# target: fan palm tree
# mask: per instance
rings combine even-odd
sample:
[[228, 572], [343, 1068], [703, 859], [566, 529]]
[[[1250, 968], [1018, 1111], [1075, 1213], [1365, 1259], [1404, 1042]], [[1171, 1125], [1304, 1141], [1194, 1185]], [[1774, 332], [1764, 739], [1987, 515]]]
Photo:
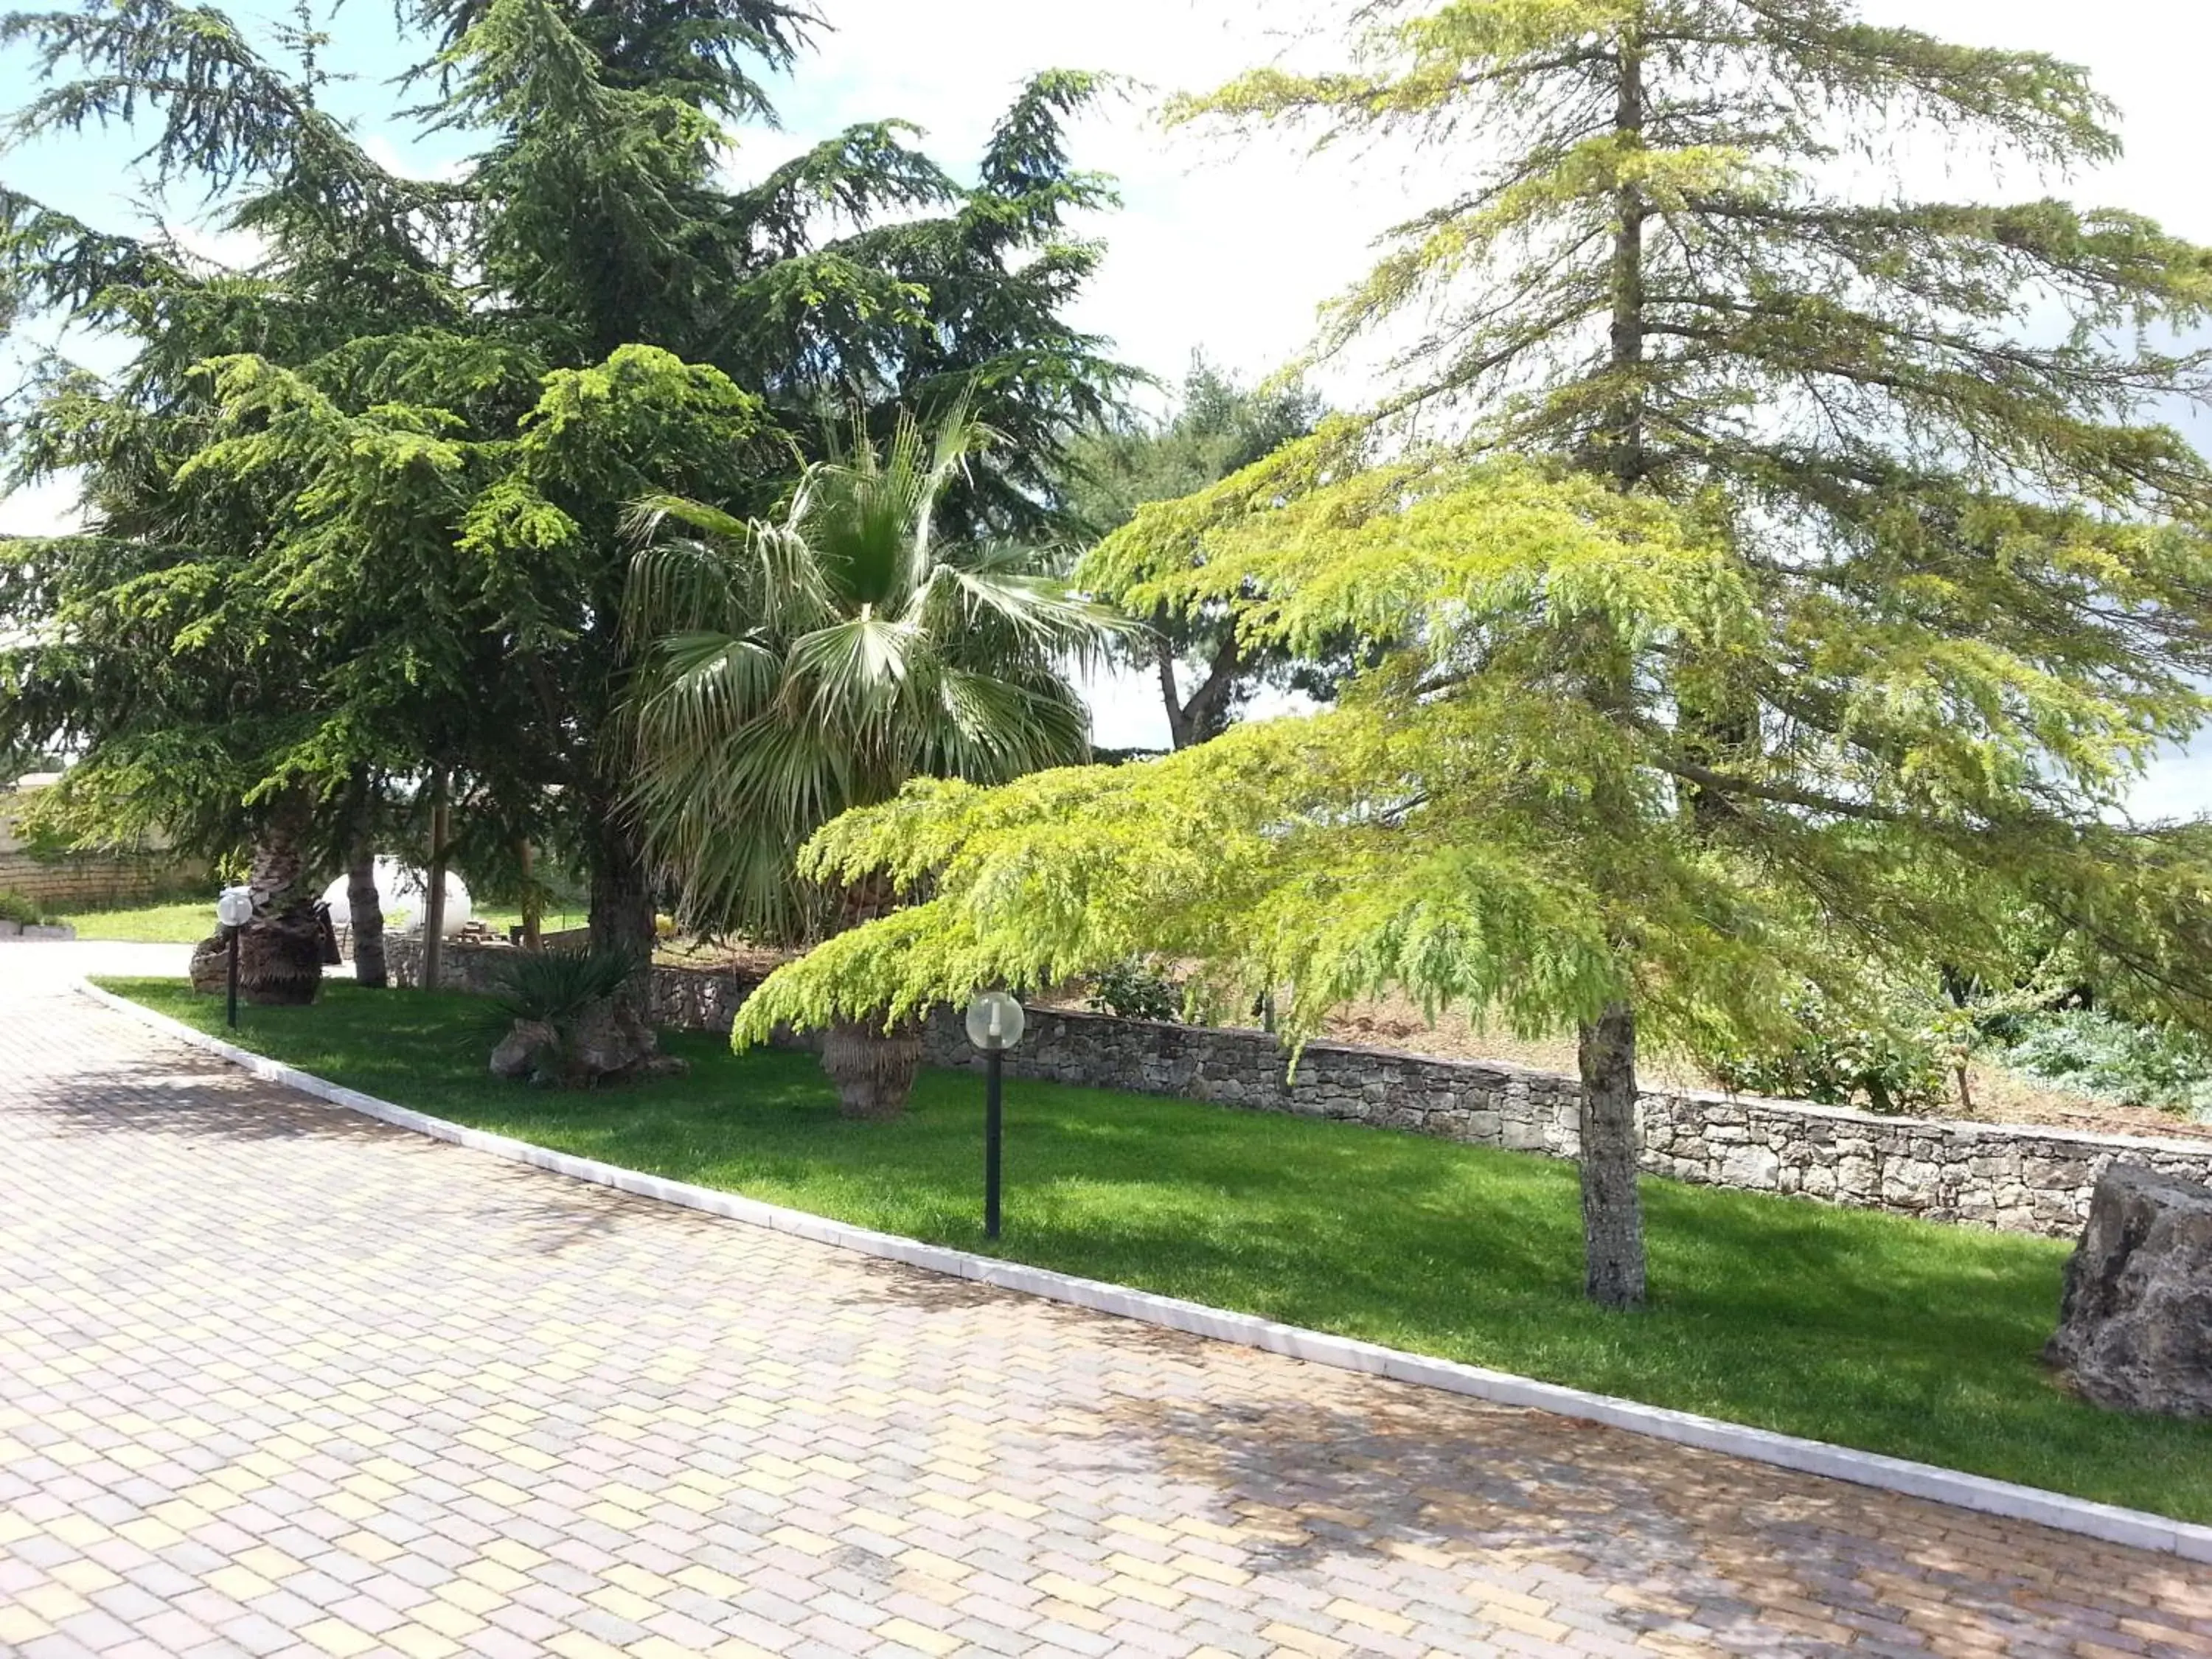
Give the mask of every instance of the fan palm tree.
[[[796, 878], [795, 853], [813, 832], [847, 809], [884, 801], [918, 775], [990, 783], [1089, 759], [1089, 717], [1069, 672], [1096, 656], [1126, 625], [1118, 615], [1068, 595], [1035, 550], [939, 539], [933, 524], [940, 499], [988, 435], [960, 414], [930, 439], [903, 416], [886, 445], [858, 429], [843, 453], [806, 469], [777, 521], [743, 520], [700, 502], [666, 496], [640, 503], [640, 546], [630, 571], [628, 611], [641, 665], [627, 708], [636, 763], [631, 798], [660, 875], [677, 890], [687, 923], [763, 941], [799, 944], [883, 914], [896, 900], [887, 890], [820, 892]], [[918, 1033], [857, 1020], [826, 1033], [823, 1060], [849, 1116], [888, 1116], [901, 1109], [921, 1056]]]

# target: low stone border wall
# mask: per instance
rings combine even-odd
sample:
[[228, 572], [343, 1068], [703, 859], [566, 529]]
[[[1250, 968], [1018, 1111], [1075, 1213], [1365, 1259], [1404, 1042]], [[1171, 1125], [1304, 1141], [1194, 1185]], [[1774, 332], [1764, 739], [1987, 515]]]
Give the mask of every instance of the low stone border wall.
[[[2121, 1160], [2212, 1183], [2212, 1141], [2099, 1136], [2059, 1129], [1897, 1117], [1708, 1091], [1652, 1091], [1640, 1099], [1645, 1169], [1679, 1180], [2061, 1237], [2079, 1232], [2098, 1176]], [[1499, 1063], [1464, 1062], [1334, 1043], [1310, 1046], [1291, 1078], [1275, 1039], [1256, 1031], [1191, 1027], [1036, 1008], [1024, 1042], [1006, 1061], [1015, 1076], [1339, 1120], [1571, 1159], [1579, 1151], [1576, 1079]], [[648, 1010], [655, 1023], [674, 1029], [724, 1031], [757, 981], [665, 967], [653, 973]], [[924, 1045], [931, 1065], [980, 1067], [954, 1010], [928, 1022]], [[456, 945], [446, 953], [446, 982], [455, 990], [487, 990], [498, 950]], [[389, 950], [395, 979], [413, 983], [420, 945], [395, 939]]]

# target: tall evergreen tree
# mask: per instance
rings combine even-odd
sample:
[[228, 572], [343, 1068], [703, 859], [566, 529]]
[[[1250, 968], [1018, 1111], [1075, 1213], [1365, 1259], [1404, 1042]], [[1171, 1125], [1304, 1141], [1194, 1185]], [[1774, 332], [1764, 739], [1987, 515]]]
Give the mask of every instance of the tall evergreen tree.
[[[553, 818], [590, 873], [594, 933], [630, 950], [650, 941], [653, 902], [607, 727], [631, 664], [622, 616], [631, 501], [670, 490], [744, 513], [768, 506], [841, 412], [857, 404], [886, 431], [903, 407], [927, 413], [961, 398], [1008, 440], [955, 508], [980, 528], [1031, 526], [1064, 434], [1103, 411], [1122, 374], [1061, 316], [1097, 258], [1066, 222], [1110, 199], [1102, 181], [1068, 167], [1061, 124], [1100, 91], [1080, 74], [1040, 76], [995, 131], [975, 185], [955, 181], [889, 122], [845, 132], [745, 188], [726, 182], [732, 121], [773, 118], [763, 82], [800, 52], [811, 16], [772, 0], [601, 5], [574, 0], [425, 0], [400, 12], [424, 53], [415, 72], [430, 125], [477, 145], [458, 183], [395, 179], [314, 103], [314, 72], [287, 73], [222, 14], [160, 0], [0, 19], [0, 41], [28, 49], [50, 86], [19, 115], [22, 131], [52, 136], [120, 123], [148, 134], [151, 183], [213, 191], [226, 227], [258, 238], [265, 256], [247, 273], [206, 270], [155, 238], [111, 234], [11, 194], [4, 256], [14, 311], [118, 331], [135, 355], [120, 377], [57, 374], [20, 415], [19, 477], [85, 469], [89, 533], [30, 545], [8, 609], [32, 641], [9, 654], [6, 724], [62, 732], [85, 751], [83, 792], [134, 765], [130, 736], [148, 705], [64, 663], [113, 674], [167, 674], [201, 644], [246, 652], [301, 640], [262, 703], [236, 712], [283, 726], [282, 742], [251, 744], [208, 799], [254, 800], [293, 775], [336, 797], [364, 763], [392, 768], [398, 747], [523, 822]], [[177, 500], [221, 495], [221, 523], [179, 518]], [[99, 610], [118, 618], [97, 648], [78, 621]], [[145, 581], [170, 596], [158, 624], [139, 605]], [[250, 592], [264, 618], [218, 603]]]
[[1929, 137], [2057, 171], [2114, 153], [2106, 107], [2073, 67], [1868, 25], [1837, 0], [1393, 0], [1358, 9], [1350, 67], [1308, 77], [1269, 69], [1181, 106], [1186, 117], [1305, 125], [1323, 142], [1394, 137], [1467, 157], [1462, 192], [1422, 216], [1334, 314], [1325, 348], [1407, 327], [1395, 409], [1459, 412], [1462, 440], [1439, 452], [1340, 424], [1188, 501], [1145, 509], [1091, 561], [1130, 600], [1191, 616], [1227, 604], [1245, 638], [1297, 650], [1340, 628], [1394, 643], [1328, 715], [1253, 729], [1122, 775], [1057, 774], [991, 794], [937, 787], [830, 830], [813, 855], [825, 872], [926, 882], [929, 904], [832, 945], [769, 987], [739, 1035], [861, 1002], [958, 994], [960, 978], [1029, 982], [1145, 948], [1182, 955], [1238, 994], [1282, 986], [1294, 1035], [1342, 997], [1384, 988], [1523, 1025], [1578, 1028], [1589, 1292], [1616, 1307], [1644, 1295], [1635, 1115], [1638, 1030], [1680, 1044], [1771, 1040], [1808, 979], [1862, 1006], [1871, 963], [1914, 960], [2002, 973], [1985, 947], [2016, 904], [2079, 931], [2142, 997], [2201, 1026], [2212, 1020], [2202, 840], [2126, 819], [2126, 787], [2158, 747], [2201, 726], [2212, 659], [2212, 471], [2149, 405], [2205, 392], [2205, 359], [2156, 343], [2206, 317], [2212, 258], [2128, 212], [1916, 203], [1852, 192], [1848, 162]]

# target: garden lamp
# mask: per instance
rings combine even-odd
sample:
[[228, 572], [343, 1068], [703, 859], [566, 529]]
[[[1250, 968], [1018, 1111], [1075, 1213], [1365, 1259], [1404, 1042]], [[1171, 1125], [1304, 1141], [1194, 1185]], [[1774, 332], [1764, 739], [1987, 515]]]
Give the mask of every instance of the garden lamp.
[[226, 888], [217, 898], [216, 918], [226, 935], [228, 994], [228, 1023], [233, 1032], [238, 1029], [238, 997], [240, 934], [245, 925], [252, 920], [254, 906], [250, 890], [243, 885]]
[[996, 1240], [1000, 1237], [1002, 1143], [1003, 1136], [1002, 1080], [1004, 1054], [1018, 1044], [1025, 1029], [1025, 1010], [1018, 1000], [1000, 989], [977, 994], [966, 1012], [966, 1027], [970, 1041], [986, 1056], [986, 1173], [985, 1232], [987, 1239]]

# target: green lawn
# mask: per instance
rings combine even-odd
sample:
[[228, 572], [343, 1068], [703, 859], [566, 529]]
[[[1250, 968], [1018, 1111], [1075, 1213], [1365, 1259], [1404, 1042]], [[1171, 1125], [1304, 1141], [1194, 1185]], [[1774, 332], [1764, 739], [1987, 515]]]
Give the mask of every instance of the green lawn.
[[73, 925], [80, 939], [137, 943], [197, 944], [216, 930], [213, 894], [204, 899], [67, 915], [61, 919]]
[[[81, 939], [141, 943], [197, 944], [215, 930], [212, 896], [205, 899], [68, 915], [61, 919], [74, 925]], [[494, 909], [475, 913], [501, 938], [510, 927], [520, 925], [520, 911]], [[580, 915], [548, 915], [543, 923], [548, 932], [583, 925], [584, 917]]]
[[[2110, 1415], [2067, 1397], [2037, 1358], [2056, 1319], [2065, 1244], [1648, 1179], [1653, 1309], [1636, 1317], [1601, 1315], [1580, 1299], [1577, 1179], [1571, 1164], [1357, 1127], [1146, 1097], [1009, 1081], [1006, 1256], [1425, 1352], [2200, 1521], [2212, 1522], [2212, 1425]], [[980, 1250], [981, 1085], [972, 1075], [925, 1074], [907, 1120], [890, 1126], [844, 1123], [811, 1057], [776, 1053], [736, 1058], [712, 1037], [669, 1040], [694, 1066], [689, 1078], [582, 1096], [533, 1091], [489, 1077], [482, 1005], [463, 996], [368, 993], [335, 983], [313, 1010], [247, 1012], [247, 1044], [335, 1080], [444, 1117], [556, 1148], [939, 1243]], [[113, 988], [206, 1030], [220, 1026], [221, 1007], [167, 981], [130, 981]]]

